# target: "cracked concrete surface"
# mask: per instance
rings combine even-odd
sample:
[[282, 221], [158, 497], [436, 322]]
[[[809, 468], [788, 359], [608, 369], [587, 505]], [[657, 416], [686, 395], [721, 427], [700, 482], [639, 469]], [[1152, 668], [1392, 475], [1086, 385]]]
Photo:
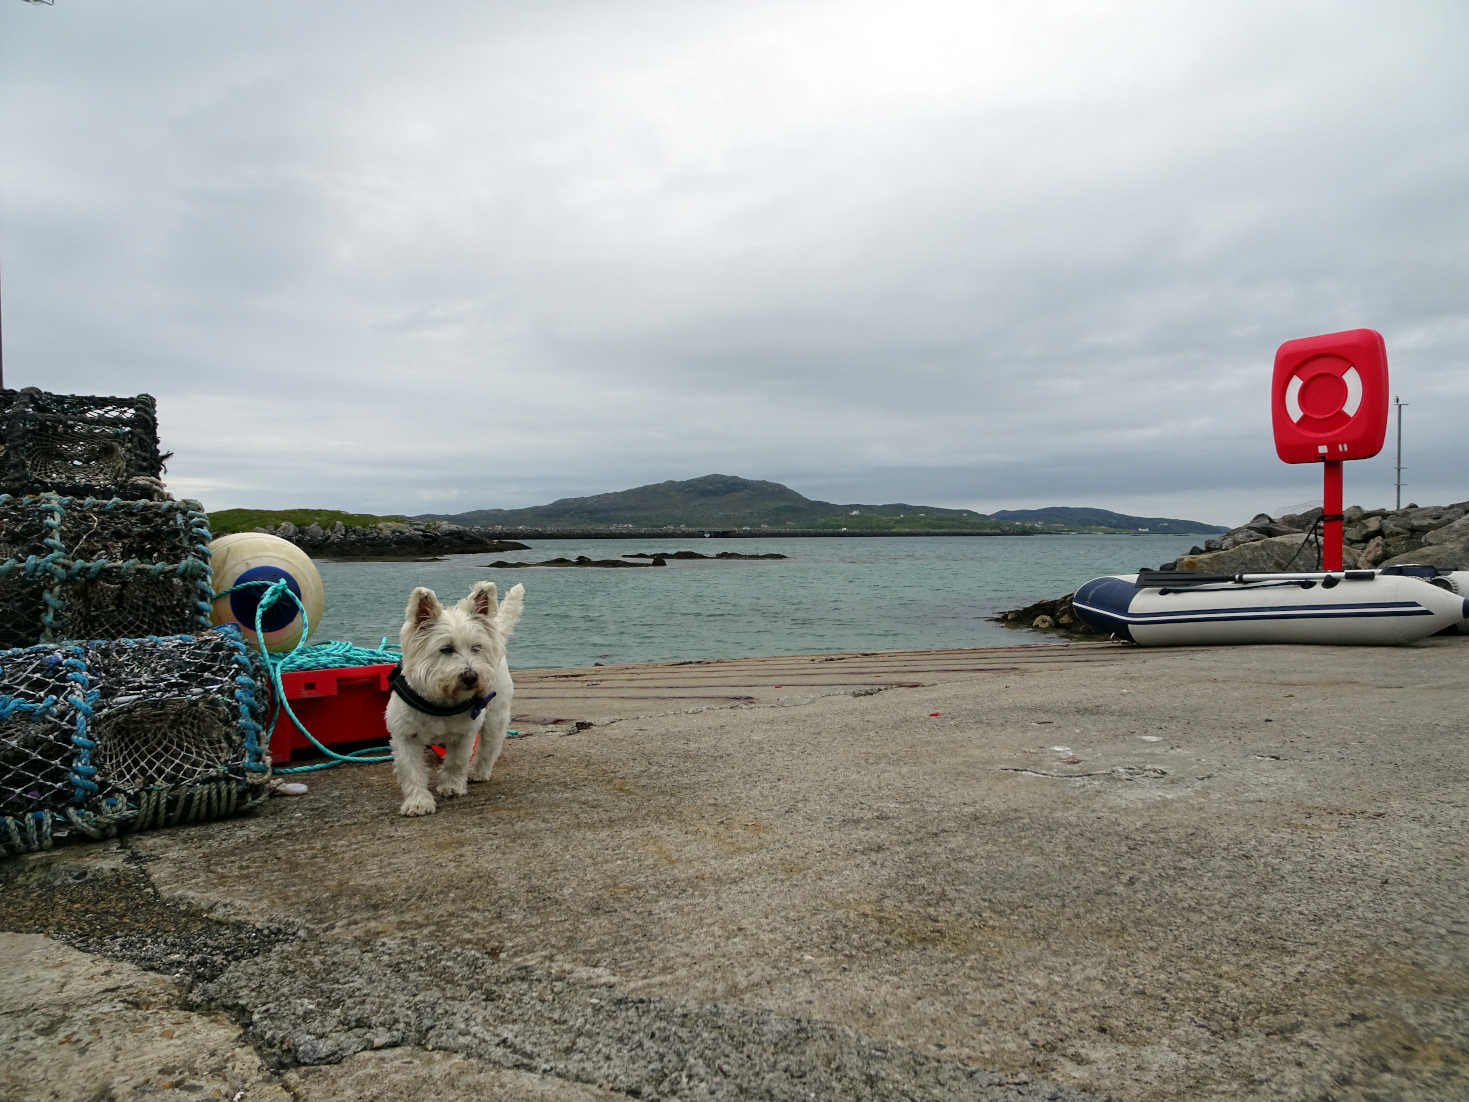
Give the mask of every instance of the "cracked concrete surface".
[[311, 792], [238, 819], [67, 847], [2, 863], [0, 1096], [9, 1099], [819, 1098], [884, 1097], [923, 1099], [1448, 1098], [1469, 1094], [1469, 941], [1466, 937], [1463, 636], [1402, 648], [1255, 647], [1144, 651], [1105, 644], [692, 663], [518, 673], [518, 727], [494, 779], [425, 820], [400, 819], [387, 765], [308, 774]]

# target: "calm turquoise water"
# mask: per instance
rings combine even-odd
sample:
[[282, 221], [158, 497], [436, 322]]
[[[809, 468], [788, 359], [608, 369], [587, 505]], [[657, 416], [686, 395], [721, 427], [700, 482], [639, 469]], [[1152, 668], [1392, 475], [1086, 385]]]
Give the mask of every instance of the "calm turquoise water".
[[[384, 636], [395, 642], [410, 591], [419, 584], [455, 601], [483, 577], [495, 581], [502, 594], [517, 581], [526, 586], [526, 612], [511, 644], [511, 667], [529, 669], [650, 661], [875, 650], [967, 647], [1055, 641], [1058, 637], [1003, 628], [986, 618], [1039, 600], [1062, 596], [1094, 576], [1153, 567], [1182, 555], [1203, 535], [752, 539], [687, 538], [659, 541], [537, 540], [529, 551], [455, 556], [436, 562], [319, 562], [327, 606], [312, 643], [335, 639], [375, 648]], [[646, 569], [542, 568], [489, 571], [492, 560], [538, 561], [559, 557], [621, 558], [631, 552], [782, 553], [787, 559], [767, 561], [670, 561], [666, 567]]]

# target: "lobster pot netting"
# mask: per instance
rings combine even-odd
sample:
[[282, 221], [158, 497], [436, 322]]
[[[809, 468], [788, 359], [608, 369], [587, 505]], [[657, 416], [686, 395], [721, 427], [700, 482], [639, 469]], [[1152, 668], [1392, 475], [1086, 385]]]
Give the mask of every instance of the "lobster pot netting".
[[0, 849], [12, 853], [48, 848], [55, 838], [78, 832], [91, 837], [231, 814], [263, 798], [270, 768], [265, 732], [272, 692], [267, 668], [251, 654], [235, 628], [229, 627], [193, 635], [42, 646], [0, 652]]
[[0, 654], [0, 816], [20, 816], [34, 810], [58, 810], [73, 803], [72, 761], [76, 753], [72, 741], [76, 724], [66, 697], [80, 688], [74, 678], [84, 668], [78, 647], [15, 650]]
[[51, 492], [79, 496], [137, 498], [161, 498], [166, 496], [161, 479], [163, 464], [159, 449], [155, 399], [146, 394], [126, 398], [54, 394], [28, 388], [17, 391], [0, 389], [0, 491], [16, 494]]
[[[179, 785], [224, 775], [241, 782], [250, 780], [249, 760], [263, 761], [263, 730], [255, 730], [255, 747], [247, 746], [247, 725], [239, 722], [242, 692], [255, 704], [269, 704], [272, 692], [267, 670], [251, 656], [236, 627], [189, 636], [143, 640], [127, 639], [93, 644], [89, 650], [89, 670], [99, 694], [91, 729], [99, 781], [124, 790], [153, 784]], [[256, 729], [263, 726], [266, 716], [251, 713]]]
[[197, 631], [210, 625], [209, 525], [201, 505], [192, 501], [167, 501], [78, 499], [46, 494], [30, 497], [0, 496], [0, 649], [69, 640], [135, 638]]

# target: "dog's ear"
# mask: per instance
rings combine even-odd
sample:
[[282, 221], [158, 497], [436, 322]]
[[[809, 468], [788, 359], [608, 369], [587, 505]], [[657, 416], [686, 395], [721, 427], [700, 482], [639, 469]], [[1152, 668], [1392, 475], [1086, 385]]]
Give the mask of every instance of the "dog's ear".
[[459, 608], [469, 613], [493, 619], [498, 611], [497, 587], [494, 582], [483, 581], [475, 584], [471, 590], [470, 594], [459, 602]]
[[413, 590], [405, 611], [405, 623], [411, 624], [416, 631], [441, 615], [442, 608], [435, 593], [426, 587], [418, 587]]

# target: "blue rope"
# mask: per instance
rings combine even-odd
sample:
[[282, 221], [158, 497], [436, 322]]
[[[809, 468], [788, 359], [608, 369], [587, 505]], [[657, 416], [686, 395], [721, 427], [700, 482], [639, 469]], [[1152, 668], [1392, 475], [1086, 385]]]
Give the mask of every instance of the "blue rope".
[[78, 751], [72, 766], [71, 779], [77, 803], [82, 804], [101, 790], [94, 779], [97, 769], [90, 758], [98, 743], [89, 735], [88, 724], [93, 715], [93, 707], [99, 698], [100, 690], [91, 687], [83, 652], [78, 648], [73, 647], [65, 664], [70, 671], [66, 679], [80, 688], [67, 698], [78, 715], [71, 741]]

